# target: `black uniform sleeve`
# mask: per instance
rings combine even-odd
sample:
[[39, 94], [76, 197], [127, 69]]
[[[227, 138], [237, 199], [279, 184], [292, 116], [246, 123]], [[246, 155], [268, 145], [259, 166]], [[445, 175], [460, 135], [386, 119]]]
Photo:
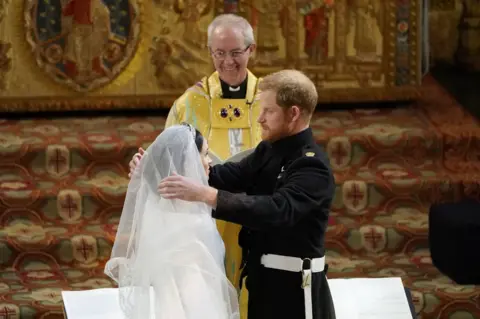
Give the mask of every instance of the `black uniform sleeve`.
[[253, 153], [244, 158], [239, 163], [228, 162], [223, 164], [219, 164], [212, 167], [211, 168], [209, 176], [209, 185], [219, 190], [222, 190], [234, 193], [246, 192], [250, 181], [252, 180], [253, 168], [253, 164], [256, 158], [260, 157], [264, 148], [262, 144], [259, 144]]
[[271, 196], [259, 196], [240, 194], [235, 194], [222, 190], [218, 190], [217, 205], [212, 217], [239, 224], [257, 230], [266, 230], [278, 227], [292, 227], [306, 215], [326, 211], [319, 209], [324, 205], [330, 205], [334, 192], [334, 180], [329, 169], [321, 159], [314, 157], [302, 157], [293, 162], [284, 173], [285, 182], [283, 186], [278, 189]]
[[241, 160], [240, 162], [236, 163], [229, 162], [224, 164], [219, 164], [212, 167], [211, 168], [209, 176], [209, 185], [219, 190], [223, 190], [228, 191], [234, 193], [245, 192], [247, 187], [247, 181], [250, 180], [250, 176], [252, 159], [253, 154], [250, 155]]

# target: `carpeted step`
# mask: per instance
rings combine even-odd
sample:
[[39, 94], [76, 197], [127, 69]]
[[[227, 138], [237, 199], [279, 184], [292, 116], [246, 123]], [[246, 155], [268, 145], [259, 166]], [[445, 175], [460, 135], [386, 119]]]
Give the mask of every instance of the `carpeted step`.
[[420, 249], [408, 254], [391, 254], [387, 253], [362, 256], [331, 250], [327, 252], [328, 278], [381, 277], [401, 277], [405, 286], [411, 289], [413, 302], [419, 319], [438, 319], [442, 318], [469, 319], [480, 318], [480, 287], [470, 286], [459, 286], [438, 272], [432, 264], [428, 249]]
[[389, 254], [408, 253], [421, 248], [427, 249], [429, 245], [428, 236], [428, 215], [421, 211], [414, 210], [410, 207], [400, 207], [395, 208], [394, 212], [385, 211], [379, 212], [378, 216], [371, 218], [358, 216], [355, 218], [338, 217], [334, 215], [336, 223], [328, 227], [327, 233], [325, 238], [326, 242], [326, 248], [341, 252], [346, 255], [353, 254], [364, 256], [387, 253]]
[[[24, 254], [41, 258], [48, 255], [56, 264], [63, 266], [85, 268], [94, 267], [105, 262], [109, 259], [121, 210], [121, 206], [106, 211], [103, 218], [80, 224], [69, 224], [57, 222], [41, 222], [19, 216], [11, 215], [12, 221], [7, 224], [3, 224], [0, 233], [0, 267], [8, 267], [17, 264]], [[395, 220], [396, 216], [390, 217], [385, 214], [384, 219], [377, 217], [374, 222], [362, 222], [348, 223], [339, 217], [337, 224], [328, 228], [326, 236], [326, 248], [347, 254], [365, 255], [387, 253], [391, 254], [414, 251], [420, 248], [428, 248], [427, 225], [427, 214], [419, 214], [414, 220], [402, 219]], [[400, 214], [401, 218], [406, 216]]]
[[126, 169], [131, 158], [140, 146], [147, 147], [158, 135], [162, 131], [165, 121], [165, 117], [145, 117], [141, 118], [121, 117], [102, 117], [90, 119], [82, 119], [68, 118], [53, 120], [34, 120], [4, 121], [0, 128], [0, 164], [7, 165], [14, 164], [22, 167], [32, 176], [39, 178], [50, 176], [59, 180], [86, 173], [92, 164], [110, 162], [114, 162]]
[[475, 172], [469, 173], [453, 173], [436, 164], [426, 164], [421, 168], [416, 168], [402, 163], [402, 159], [396, 162], [386, 159], [374, 159], [368, 165], [356, 170], [335, 173], [336, 189], [335, 198], [332, 204], [332, 211], [341, 210], [351, 215], [365, 215], [374, 216], [377, 212], [395, 201], [415, 202], [422, 205], [428, 206], [435, 202], [444, 201], [456, 201], [468, 197], [477, 196], [480, 189], [480, 174]]
[[[13, 215], [14, 221], [3, 225], [0, 234], [0, 267], [8, 267], [17, 264], [19, 259], [25, 254], [38, 257], [49, 256], [57, 265], [72, 267], [89, 268], [105, 262], [109, 258], [114, 240], [121, 208], [108, 210], [103, 219], [99, 219], [83, 225], [54, 222], [42, 223], [26, 219]], [[401, 219], [397, 221], [385, 215], [385, 221], [378, 217], [375, 223], [345, 223], [341, 218], [337, 224], [328, 228], [326, 236], [326, 247], [347, 254], [367, 255], [371, 254], [409, 252], [428, 247], [427, 228], [427, 219], [426, 214], [418, 214], [422, 217], [411, 221]]]
[[[0, 166], [0, 193], [3, 203], [0, 202], [0, 216], [5, 216], [5, 210], [20, 209], [26, 207], [44, 212], [47, 220], [55, 220], [72, 222], [84, 217], [86, 222], [97, 216], [93, 208], [123, 205], [123, 199], [128, 184], [127, 167], [117, 162], [106, 162], [102, 163], [91, 163], [83, 174], [69, 174], [60, 180], [39, 169], [35, 175], [14, 164]], [[464, 174], [451, 173], [440, 166], [427, 161], [421, 169], [391, 158], [376, 158], [359, 169], [335, 173], [337, 186], [336, 195], [331, 209], [335, 212], [341, 210], [354, 215], [367, 215], [370, 210], [378, 211], [393, 200], [403, 200], [415, 201], [421, 204], [428, 205], [439, 200], [457, 200], [466, 196], [475, 196], [479, 190], [479, 175], [473, 172]], [[71, 207], [66, 207], [73, 197], [84, 200], [89, 215], [78, 216], [78, 211], [74, 214]], [[91, 209], [87, 205], [93, 205]]]
[[63, 306], [61, 294], [62, 290], [83, 290], [99, 288], [106, 288], [115, 287], [114, 283], [103, 274], [103, 268], [95, 268], [79, 267], [73, 268], [56, 265], [54, 261], [48, 259], [48, 257], [35, 255], [26, 255], [12, 268], [2, 269], [0, 276], [0, 292], [2, 296], [0, 303], [0, 318], [20, 318], [64, 319]]
[[[480, 129], [477, 123], [429, 76], [425, 80], [425, 95], [416, 103], [400, 108], [320, 112], [314, 115], [311, 125], [317, 140], [328, 153], [336, 176], [337, 188], [331, 211], [337, 222], [328, 228], [326, 242], [330, 266], [329, 277], [401, 276], [413, 292], [419, 319], [480, 319], [480, 291], [455, 285], [433, 268], [428, 253], [427, 207], [434, 201], [458, 199], [464, 196], [480, 197]], [[60, 291], [64, 289], [89, 289], [113, 285], [103, 273], [104, 263], [110, 255], [127, 185], [128, 162], [140, 146], [147, 147], [163, 129], [166, 117], [122, 117], [68, 118], [49, 120], [0, 120], [0, 268], [0, 317], [39, 318], [47, 319], [62, 318]]]
[[[58, 179], [71, 175], [84, 174], [92, 163], [115, 162], [125, 167], [139, 146], [147, 147], [163, 129], [166, 117], [102, 117], [95, 119], [82, 119], [68, 118], [53, 120], [33, 120], [5, 121], [0, 126], [0, 164], [12, 164], [20, 165], [34, 176], [43, 177], [47, 174]], [[443, 137], [422, 113], [414, 108], [403, 109], [361, 110], [316, 113], [312, 120], [312, 128], [319, 144], [323, 145], [329, 155], [333, 169], [339, 171], [356, 169], [365, 165], [373, 158], [384, 157], [396, 157], [415, 167], [420, 167], [427, 159], [434, 162], [441, 161], [443, 153], [442, 144]], [[460, 145], [469, 137], [460, 135], [455, 142]]]
[[[24, 253], [51, 254], [58, 264], [72, 266], [105, 261], [109, 257], [128, 184], [125, 169], [115, 163], [90, 165], [87, 175], [73, 175], [59, 181], [52, 177], [42, 180], [33, 178], [18, 168], [10, 167], [0, 172], [0, 190], [2, 198], [0, 205], [0, 245], [1, 252], [0, 265], [10, 266]], [[445, 182], [443, 174], [437, 175], [415, 170], [405, 173], [405, 167], [387, 165], [387, 169], [374, 173], [367, 169], [347, 178], [337, 176], [337, 191], [331, 210], [337, 224], [328, 228], [327, 238], [328, 248], [343, 247], [346, 253], [367, 254], [371, 252], [399, 253], [420, 247], [428, 247], [426, 210], [432, 197], [432, 190], [442, 189], [445, 198], [454, 197], [464, 193], [465, 177], [457, 178], [458, 184], [450, 181], [449, 188], [441, 188]], [[471, 183], [479, 183], [477, 178]]]
[[60, 180], [51, 177], [43, 179], [38, 179], [31, 176], [20, 168], [10, 166], [0, 169], [0, 219], [3, 224], [20, 219], [25, 219], [40, 223], [54, 223], [78, 225], [89, 224], [98, 220], [103, 220], [110, 210], [122, 207], [129, 180], [126, 175], [125, 168], [112, 162], [110, 165], [102, 164], [91, 166], [85, 175], [72, 175]]
[[0, 267], [11, 267], [18, 264], [25, 254], [31, 256], [31, 259], [40, 259], [47, 256], [58, 265], [75, 268], [95, 268], [100, 264], [106, 262], [110, 257], [118, 222], [118, 218], [114, 217], [116, 221], [109, 223], [93, 222], [85, 226], [62, 224], [40, 224], [25, 220], [17, 220], [4, 227], [0, 233]]
[[[109, 208], [100, 208], [101, 214], [96, 218], [68, 220], [40, 218], [38, 214], [34, 216], [21, 211], [8, 211], [8, 218], [2, 220], [0, 235], [0, 266], [8, 267], [18, 263], [17, 259], [26, 254], [41, 256], [49, 256], [59, 265], [71, 267], [91, 267], [104, 262], [109, 258], [122, 208], [121, 206], [113, 206]], [[380, 211], [372, 220], [362, 216], [350, 217], [337, 217], [337, 223], [327, 228], [326, 241], [326, 249], [333, 249], [348, 254], [368, 255], [388, 252], [392, 254], [402, 252], [408, 252], [428, 247], [427, 229], [428, 225], [427, 214], [417, 211], [414, 207], [402, 206], [391, 206], [392, 211]]]
[[415, 108], [400, 108], [396, 109], [381, 109], [342, 111], [322, 113], [312, 118], [311, 125], [318, 142], [328, 153], [332, 167], [335, 171], [354, 170], [366, 165], [373, 158], [395, 157], [415, 167], [420, 167], [425, 160], [438, 161], [442, 160], [442, 137], [424, 115]]
[[[407, 254], [380, 254], [368, 256], [347, 255], [331, 250], [327, 252], [327, 261], [329, 265], [328, 278], [377, 277], [401, 277], [406, 287], [411, 289], [413, 302], [419, 319], [436, 319], [441, 318], [472, 319], [480, 317], [480, 288], [471, 286], [458, 286], [441, 274], [433, 267], [427, 250], [420, 250]], [[103, 273], [103, 267], [67, 267], [56, 264], [52, 257], [26, 254], [15, 263], [15, 268], [7, 268], [0, 274], [0, 286], [3, 291], [3, 299], [0, 305], [0, 316], [4, 310], [13, 317], [28, 318], [63, 318], [61, 295], [61, 290], [83, 290], [87, 289], [111, 287], [116, 286]]]

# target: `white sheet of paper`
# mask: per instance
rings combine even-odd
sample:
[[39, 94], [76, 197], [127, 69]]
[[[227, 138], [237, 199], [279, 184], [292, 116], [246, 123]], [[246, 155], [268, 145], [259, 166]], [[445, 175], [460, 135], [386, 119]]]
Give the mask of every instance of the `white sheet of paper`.
[[330, 289], [335, 309], [336, 319], [358, 319], [358, 310], [356, 302], [355, 293], [351, 289], [351, 284], [349, 280], [343, 279], [329, 279], [328, 282]]
[[401, 278], [394, 277], [392, 278], [362, 278], [340, 279], [329, 279], [328, 281], [334, 302], [337, 319], [412, 319], [412, 315], [410, 309]]
[[[119, 290], [116, 288], [100, 288], [96, 289], [79, 291], [62, 291], [62, 296], [66, 314], [68, 319], [121, 319], [125, 318], [119, 304]], [[151, 288], [151, 300], [150, 304], [151, 308], [151, 314], [154, 314], [154, 292]]]
[[119, 319], [124, 318], [123, 314], [119, 306], [118, 295], [118, 289], [112, 288], [104, 288], [100, 289], [79, 291], [62, 291], [62, 296], [65, 308], [65, 311], [68, 319], [85, 319], [89, 318], [94, 319]]
[[[363, 278], [341, 279], [328, 279], [336, 314], [336, 319], [412, 319], [410, 309], [401, 278]], [[62, 295], [66, 314], [69, 319], [123, 319], [124, 317], [119, 305], [119, 296], [117, 288], [102, 288], [98, 289], [79, 291], [62, 291]], [[154, 295], [152, 288], [151, 299], [151, 312], [153, 315]]]

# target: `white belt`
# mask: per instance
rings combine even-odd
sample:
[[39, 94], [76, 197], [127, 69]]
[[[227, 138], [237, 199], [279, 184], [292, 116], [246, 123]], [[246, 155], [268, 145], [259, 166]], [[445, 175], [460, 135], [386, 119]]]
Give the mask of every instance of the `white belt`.
[[[324, 271], [325, 265], [325, 257], [309, 259], [311, 258], [302, 259], [302, 258], [270, 254], [266, 254], [261, 256], [261, 263], [264, 267], [274, 269], [295, 272], [302, 272], [302, 282], [301, 286], [304, 291], [305, 315], [305, 319], [313, 319], [312, 294], [312, 281], [311, 274]], [[310, 267], [304, 267], [305, 262], [310, 263]]]

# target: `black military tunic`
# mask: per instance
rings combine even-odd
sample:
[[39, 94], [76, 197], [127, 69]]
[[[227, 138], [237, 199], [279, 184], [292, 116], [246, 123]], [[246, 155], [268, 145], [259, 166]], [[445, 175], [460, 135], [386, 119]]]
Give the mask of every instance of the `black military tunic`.
[[[304, 292], [302, 288], [302, 273], [266, 268], [260, 264], [260, 259], [263, 254], [273, 254], [303, 258], [319, 258], [325, 256], [324, 239], [335, 186], [334, 178], [324, 152], [315, 142], [311, 129], [307, 129], [300, 133], [272, 143], [261, 142], [252, 154], [238, 163], [229, 163], [213, 166], [210, 175], [210, 184], [219, 190], [216, 210], [212, 213], [215, 218], [239, 224], [243, 226], [239, 236], [239, 243], [243, 250], [244, 260], [243, 273], [247, 275], [246, 284], [249, 294], [248, 319], [300, 319], [305, 318]], [[335, 318], [332, 300], [324, 272], [312, 274], [313, 319], [331, 319]]]

